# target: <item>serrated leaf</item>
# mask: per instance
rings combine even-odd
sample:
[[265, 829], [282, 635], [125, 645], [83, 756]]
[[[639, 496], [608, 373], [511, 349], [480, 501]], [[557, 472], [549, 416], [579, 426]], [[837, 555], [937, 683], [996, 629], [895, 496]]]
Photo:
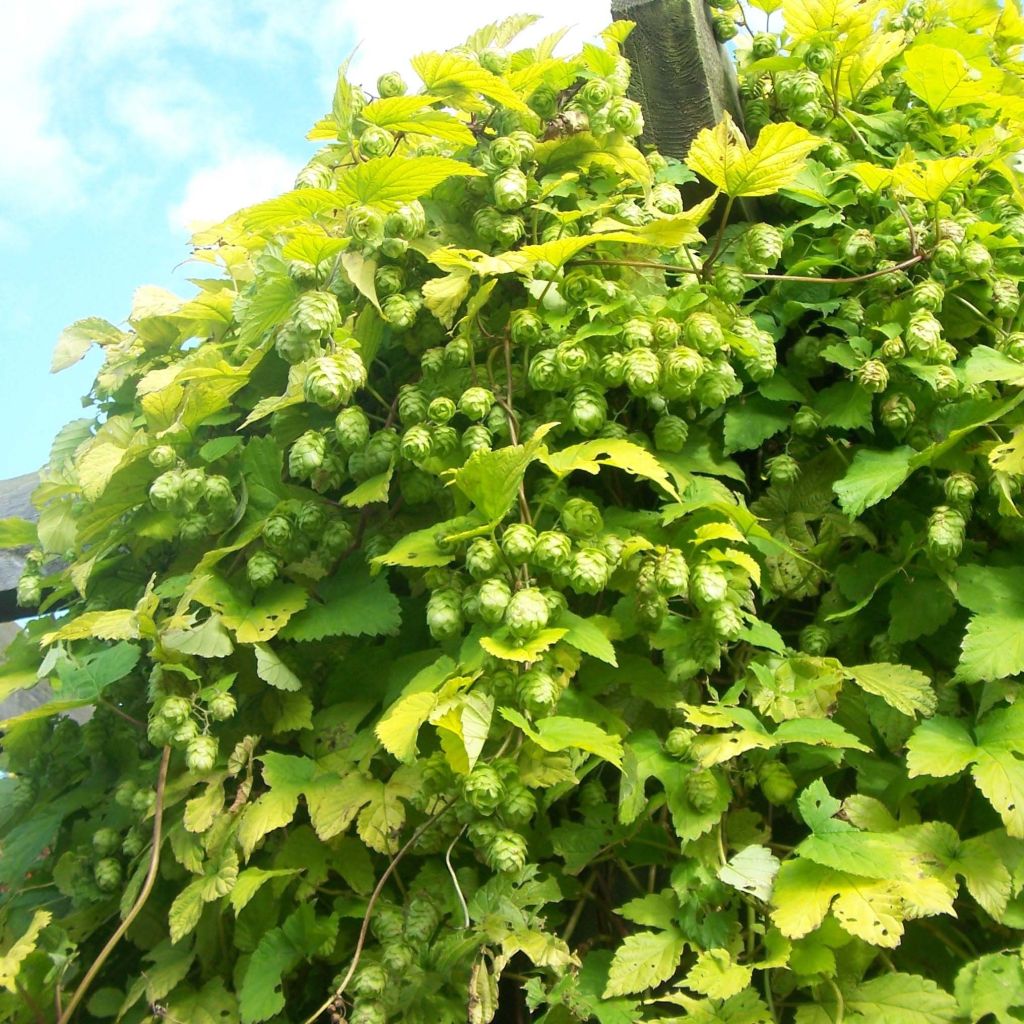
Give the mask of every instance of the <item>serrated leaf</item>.
[[430, 135], [459, 145], [472, 146], [475, 142], [474, 136], [464, 122], [441, 110], [431, 109], [432, 105], [440, 101], [435, 97], [426, 95], [413, 95], [378, 99], [366, 105], [359, 113], [361, 120], [395, 132]]
[[955, 993], [962, 1018], [975, 1024], [992, 1016], [997, 1024], [1017, 1024], [1024, 1008], [1024, 965], [1018, 950], [985, 955], [963, 966], [955, 978]]
[[1016, 675], [1024, 670], [1024, 632], [1021, 628], [1024, 618], [1020, 614], [993, 612], [972, 616], [963, 639], [961, 658], [957, 670], [957, 677], [969, 682], [996, 680]]
[[725, 455], [758, 448], [766, 441], [789, 426], [792, 418], [786, 407], [755, 394], [739, 401], [727, 409], [723, 422]]
[[36, 909], [26, 929], [0, 957], [0, 986], [10, 992], [17, 991], [18, 984], [17, 980], [22, 963], [36, 947], [39, 935], [45, 929], [52, 919], [52, 913]]
[[761, 130], [753, 147], [749, 148], [742, 133], [727, 111], [718, 126], [703, 129], [693, 141], [685, 161], [688, 166], [731, 197], [770, 195], [792, 183], [802, 169], [806, 156], [821, 144], [821, 140], [806, 129], [790, 122], [769, 124]]
[[819, 392], [815, 400], [814, 406], [821, 416], [821, 426], [826, 427], [834, 427], [844, 430], [864, 429], [871, 430], [873, 421], [872, 410], [872, 394], [852, 381], [841, 381]]
[[928, 775], [941, 778], [961, 772], [974, 761], [976, 750], [973, 740], [961, 724], [951, 718], [937, 717], [921, 723], [914, 731], [907, 742], [907, 759], [908, 775], [912, 778], [922, 775]]
[[535, 661], [546, 651], [566, 636], [567, 630], [563, 628], [548, 628], [542, 630], [532, 638], [521, 641], [511, 637], [505, 629], [494, 635], [481, 637], [479, 641], [480, 645], [486, 652], [499, 659], [525, 664]]
[[399, 760], [408, 763], [415, 759], [417, 751], [416, 743], [419, 730], [429, 718], [437, 703], [437, 696], [431, 692], [421, 692], [407, 695], [395, 701], [377, 724], [374, 731], [386, 750]]
[[991, 78], [973, 66], [956, 50], [927, 43], [912, 46], [904, 55], [906, 69], [903, 74], [908, 88], [936, 114], [963, 105], [984, 102], [993, 87]]
[[57, 373], [79, 362], [94, 343], [103, 346], [115, 344], [121, 341], [127, 336], [112, 324], [100, 318], [87, 318], [75, 322], [63, 330], [55, 346], [50, 367], [50, 373]]
[[858, 450], [844, 477], [832, 486], [844, 512], [851, 517], [858, 517], [867, 509], [893, 494], [909, 476], [912, 469], [912, 460], [917, 453], [907, 445], [888, 451], [865, 449]]
[[480, 176], [483, 172], [464, 162], [444, 157], [431, 156], [413, 157], [396, 155], [374, 158], [338, 173], [337, 193], [333, 193], [336, 203], [350, 202], [374, 205], [387, 208], [418, 199], [428, 194], [438, 185], [454, 176]]
[[739, 993], [749, 985], [753, 971], [752, 967], [735, 963], [727, 950], [723, 948], [715, 948], [700, 952], [695, 963], [684, 978], [683, 983], [687, 988], [713, 999], [727, 999]]
[[586, 619], [566, 611], [558, 619], [559, 625], [568, 629], [563, 638], [565, 642], [575, 647], [581, 652], [616, 667], [617, 663], [614, 647], [607, 635], [593, 619]]
[[169, 934], [172, 943], [176, 944], [184, 937], [192, 932], [199, 922], [205, 903], [202, 893], [203, 878], [199, 878], [191, 882], [180, 891], [172, 903], [168, 913]]
[[669, 473], [655, 455], [634, 442], [624, 439], [598, 439], [571, 446], [556, 452], [545, 452], [540, 455], [541, 461], [559, 477], [563, 478], [576, 470], [596, 475], [603, 466], [611, 466], [653, 481], [675, 500], [681, 500]]
[[341, 263], [350, 281], [363, 296], [368, 299], [374, 308], [380, 311], [380, 305], [376, 291], [375, 276], [377, 265], [375, 260], [355, 251], [345, 252], [341, 257]]
[[35, 523], [16, 517], [0, 519], [0, 549], [11, 549], [33, 544], [37, 542], [37, 531]]
[[470, 291], [470, 274], [464, 270], [455, 270], [442, 277], [430, 279], [423, 284], [422, 291], [426, 308], [447, 328], [451, 329], [460, 308]]
[[861, 1015], [865, 1021], [883, 1021], [887, 1024], [950, 1024], [959, 1019], [957, 1001], [948, 993], [939, 988], [934, 981], [915, 975], [900, 973], [883, 973], [844, 992], [844, 999], [847, 1009]]
[[481, 104], [476, 95], [483, 96], [497, 103], [523, 113], [528, 113], [528, 108], [523, 100], [500, 78], [485, 69], [477, 62], [452, 52], [444, 53], [425, 53], [414, 58], [411, 62], [413, 69], [420, 77], [429, 93], [469, 110], [481, 109]]
[[224, 625], [235, 634], [238, 643], [261, 643], [270, 640], [286, 625], [293, 615], [306, 606], [309, 596], [305, 589], [295, 584], [278, 582], [256, 592], [241, 583], [230, 584], [222, 577], [210, 574], [193, 592], [196, 599], [218, 612]]
[[604, 998], [635, 993], [657, 986], [671, 978], [678, 967], [685, 945], [684, 939], [677, 931], [652, 932], [646, 931], [627, 936], [617, 949], [609, 969], [608, 980], [603, 994]]
[[620, 739], [607, 733], [596, 724], [587, 720], [563, 716], [552, 716], [541, 719], [532, 726], [520, 713], [510, 708], [503, 707], [499, 709], [501, 716], [522, 730], [532, 741], [546, 751], [555, 752], [570, 748], [579, 749], [592, 753], [617, 766], [621, 766], [623, 750]]
[[917, 714], [929, 715], [934, 713], [938, 701], [930, 680], [926, 675], [907, 666], [884, 663], [875, 663], [848, 668], [848, 675], [864, 690], [880, 697], [901, 713], [912, 717]]
[[302, 868], [286, 868], [269, 870], [256, 867], [244, 869], [239, 875], [236, 882], [229, 895], [229, 900], [236, 917], [245, 907], [265, 883], [276, 878], [291, 877], [301, 872]]
[[257, 675], [266, 682], [277, 689], [285, 691], [299, 691], [302, 687], [302, 682], [298, 677], [280, 658], [269, 645], [262, 643], [253, 645], [256, 658]]
[[292, 618], [281, 634], [284, 639], [295, 641], [316, 641], [335, 636], [380, 636], [396, 634], [401, 624], [401, 606], [383, 576], [371, 577], [365, 566], [353, 559], [342, 564], [337, 571], [317, 585], [306, 607]]
[[775, 878], [781, 866], [781, 862], [767, 847], [751, 844], [736, 854], [718, 870], [718, 878], [726, 884], [766, 902], [770, 899]]
[[902, 575], [893, 583], [889, 607], [889, 636], [898, 643], [904, 643], [934, 634], [939, 629], [951, 618], [954, 612], [954, 602], [951, 592], [935, 578], [915, 578]]

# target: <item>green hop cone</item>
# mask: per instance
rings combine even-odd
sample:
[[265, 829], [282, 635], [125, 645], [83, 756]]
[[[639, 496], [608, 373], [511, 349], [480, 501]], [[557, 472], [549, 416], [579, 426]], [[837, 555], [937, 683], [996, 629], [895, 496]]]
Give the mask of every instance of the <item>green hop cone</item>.
[[970, 508], [978, 489], [977, 483], [971, 474], [960, 471], [953, 471], [943, 481], [944, 492], [949, 505], [962, 512]]
[[138, 790], [137, 784], [131, 780], [125, 780], [118, 784], [114, 792], [114, 802], [121, 807], [128, 808], [132, 806], [132, 802], [135, 795]]
[[341, 410], [336, 417], [334, 428], [337, 439], [343, 450], [347, 453], [364, 448], [369, 439], [370, 433], [369, 421], [364, 411], [355, 405]]
[[148, 460], [153, 467], [160, 470], [164, 470], [173, 466], [177, 459], [176, 453], [173, 447], [165, 444], [160, 444], [151, 449], [148, 455]]
[[357, 144], [360, 152], [364, 157], [371, 158], [387, 156], [395, 147], [395, 137], [391, 132], [384, 128], [372, 124], [360, 134]]
[[808, 406], [801, 406], [793, 416], [792, 425], [792, 432], [800, 437], [808, 438], [817, 434], [821, 426], [821, 416], [812, 408]]
[[758, 784], [766, 800], [775, 807], [790, 803], [796, 792], [796, 784], [788, 768], [780, 762], [766, 762], [759, 769], [757, 775]]
[[724, 602], [728, 595], [729, 579], [725, 569], [715, 562], [702, 562], [693, 566], [690, 573], [689, 588], [690, 593], [696, 602], [703, 607], [714, 607]]
[[693, 348], [706, 355], [711, 355], [721, 350], [725, 344], [725, 338], [723, 329], [717, 318], [711, 314], [704, 312], [695, 312], [688, 316], [683, 326], [683, 335], [686, 342]]
[[643, 348], [637, 348], [626, 353], [624, 363], [624, 382], [632, 394], [640, 396], [649, 395], [657, 391], [661, 380], [661, 363], [657, 354], [649, 349]]
[[1001, 317], [1012, 317], [1017, 313], [1020, 303], [1020, 292], [1018, 283], [1014, 279], [1006, 277], [996, 277], [991, 281], [992, 301], [993, 308], [996, 314]]
[[246, 565], [246, 576], [249, 583], [254, 589], [262, 589], [269, 586], [277, 580], [281, 568], [278, 558], [267, 551], [257, 551], [248, 558]]
[[931, 312], [938, 312], [942, 308], [945, 296], [944, 286], [939, 282], [932, 279], [928, 279], [915, 284], [911, 296], [911, 307], [916, 310], [925, 310]]
[[129, 858], [133, 858], [143, 851], [147, 845], [147, 836], [142, 832], [133, 828], [126, 835], [121, 845], [121, 851], [123, 855]]
[[402, 436], [400, 450], [402, 456], [413, 463], [420, 463], [429, 458], [433, 450], [433, 439], [431, 431], [428, 427], [422, 424], [418, 424], [409, 427]]
[[464, 431], [460, 442], [462, 449], [467, 456], [475, 451], [484, 451], [491, 450], [493, 439], [489, 430], [482, 424], [473, 424]]
[[585, 437], [591, 437], [599, 433], [607, 421], [607, 403], [602, 391], [594, 387], [586, 385], [574, 389], [571, 395], [569, 405], [569, 421], [576, 430]]
[[624, 97], [617, 97], [608, 106], [607, 118], [609, 126], [614, 130], [630, 137], [638, 136], [643, 132], [644, 122], [642, 109], [639, 103]]
[[149, 499], [154, 508], [159, 511], [170, 511], [180, 507], [184, 500], [184, 482], [183, 475], [180, 471], [173, 469], [160, 474], [149, 487]]
[[512, 636], [520, 640], [529, 640], [547, 626], [550, 612], [548, 604], [542, 592], [535, 588], [524, 588], [513, 594], [505, 611], [504, 622]]
[[516, 781], [506, 783], [505, 796], [500, 808], [501, 817], [507, 823], [513, 825], [524, 825], [533, 819], [537, 811], [537, 804], [536, 799], [527, 787]]
[[654, 185], [648, 198], [648, 203], [651, 208], [668, 216], [677, 215], [683, 212], [684, 207], [682, 197], [677, 187], [673, 184], [666, 182]]
[[664, 749], [669, 756], [679, 759], [686, 759], [690, 753], [694, 736], [693, 732], [689, 729], [684, 727], [675, 727], [669, 733], [664, 742]]
[[509, 334], [513, 343], [520, 346], [532, 345], [540, 340], [543, 330], [543, 323], [539, 316], [534, 311], [527, 309], [515, 310], [509, 319]]
[[766, 273], [777, 265], [783, 254], [783, 236], [780, 230], [773, 225], [762, 223], [752, 225], [747, 231], [738, 256], [745, 270], [754, 273]]
[[682, 328], [676, 320], [664, 316], [656, 319], [653, 326], [654, 343], [660, 348], [671, 349], [677, 345], [682, 335]]
[[352, 980], [352, 990], [358, 997], [381, 996], [386, 990], [389, 983], [389, 973], [382, 964], [375, 962], [368, 962], [364, 959]]
[[489, 817], [495, 812], [504, 800], [506, 789], [497, 771], [489, 765], [479, 763], [466, 777], [463, 783], [463, 794], [468, 803], [479, 813]]
[[400, 204], [396, 210], [388, 215], [384, 226], [386, 235], [393, 238], [414, 239], [423, 235], [426, 230], [426, 215], [424, 207], [417, 199], [409, 202]]
[[716, 291], [722, 300], [729, 303], [739, 303], [743, 300], [750, 283], [741, 268], [725, 264], [721, 264], [715, 268], [712, 279]]
[[471, 420], [477, 421], [482, 420], [487, 416], [494, 404], [495, 400], [493, 393], [488, 389], [482, 387], [474, 386], [465, 390], [459, 398], [458, 411]]
[[96, 862], [94, 869], [94, 879], [97, 886], [102, 892], [112, 892], [120, 886], [123, 875], [121, 864], [117, 859], [106, 857]]
[[711, 608], [710, 613], [711, 626], [716, 636], [725, 641], [733, 641], [739, 639], [744, 627], [744, 623], [739, 608], [730, 602], [726, 601]]
[[610, 85], [604, 80], [595, 78], [584, 83], [577, 94], [576, 99], [584, 110], [591, 113], [603, 107], [612, 99], [613, 95]]
[[309, 538], [317, 539], [322, 533], [327, 523], [327, 515], [324, 507], [315, 501], [310, 501], [302, 504], [295, 513], [295, 524], [300, 533]]
[[717, 41], [724, 44], [734, 38], [739, 31], [739, 27], [734, 18], [727, 14], [718, 13], [713, 16], [712, 21], [713, 32]]
[[820, 75], [827, 71], [835, 61], [835, 49], [831, 44], [824, 42], [811, 43], [803, 57], [806, 67], [811, 71]]
[[400, 332], [409, 329], [416, 320], [419, 312], [419, 305], [405, 293], [396, 293], [385, 298], [381, 304], [381, 310], [384, 318], [393, 329]]
[[652, 324], [647, 320], [639, 318], [633, 318], [624, 324], [622, 332], [622, 340], [626, 346], [630, 348], [651, 347], [654, 342], [654, 336]]
[[106, 827], [97, 829], [92, 835], [92, 847], [97, 856], [101, 858], [106, 857], [115, 852], [121, 845], [122, 840], [119, 832], [112, 828]]
[[522, 152], [514, 138], [506, 136], [500, 136], [492, 141], [488, 153], [495, 166], [502, 168], [518, 167], [522, 160]]
[[306, 400], [328, 410], [332, 410], [349, 401], [356, 390], [366, 382], [366, 369], [357, 353], [350, 349], [343, 349], [332, 355], [318, 358], [311, 363], [304, 382], [304, 395]]
[[945, 560], [958, 558], [962, 550], [965, 538], [966, 522], [962, 513], [956, 509], [949, 506], [937, 506], [929, 517], [927, 525], [927, 551], [936, 559]]
[[429, 402], [425, 395], [418, 388], [405, 384], [399, 391], [397, 409], [400, 422], [407, 426], [426, 421]]
[[541, 665], [535, 665], [520, 676], [517, 688], [517, 695], [521, 706], [532, 714], [539, 715], [544, 713], [556, 704], [560, 695], [560, 689], [554, 677]]
[[902, 434], [909, 430], [915, 421], [916, 409], [914, 402], [906, 394], [898, 393], [888, 397], [883, 403], [880, 410], [880, 419], [885, 426], [896, 434]]
[[932, 357], [939, 351], [943, 341], [942, 325], [931, 312], [922, 309], [912, 315], [905, 333], [905, 341], [907, 348], [912, 354], [927, 358]]
[[561, 531], [549, 530], [539, 534], [533, 548], [530, 558], [530, 563], [538, 569], [551, 573], [561, 571], [568, 565], [572, 551], [572, 544], [569, 536]]
[[509, 168], [495, 178], [492, 185], [494, 204], [499, 211], [506, 212], [516, 211], [526, 204], [528, 196], [528, 180], [525, 174], [517, 168]]
[[889, 382], [889, 372], [884, 363], [876, 359], [868, 359], [854, 371], [855, 380], [866, 390], [872, 393], [880, 393], [885, 391]]
[[233, 717], [237, 710], [237, 704], [234, 697], [229, 692], [218, 692], [211, 696], [207, 702], [207, 711], [211, 719], [215, 721], [226, 721]]
[[517, 873], [525, 867], [527, 855], [527, 846], [526, 839], [518, 832], [508, 829], [503, 829], [498, 831], [487, 848], [487, 860], [491, 867], [503, 873]]
[[236, 499], [228, 479], [221, 475], [213, 475], [206, 479], [204, 490], [204, 498], [209, 508], [218, 513], [232, 513], [236, 506]]
[[199, 772], [209, 772], [216, 764], [218, 744], [214, 737], [207, 735], [199, 735], [190, 740], [186, 748], [185, 759], [186, 765], [190, 771]]
[[690, 569], [681, 550], [670, 548], [658, 555], [654, 568], [654, 583], [658, 591], [666, 597], [684, 597], [689, 593], [690, 579]]
[[877, 254], [877, 243], [874, 233], [867, 229], [858, 229], [852, 233], [843, 245], [843, 255], [848, 264], [856, 270], [866, 270], [874, 261]]
[[608, 557], [599, 547], [585, 547], [574, 553], [569, 566], [568, 577], [569, 586], [578, 594], [596, 595], [606, 588], [611, 575], [611, 568]]
[[799, 478], [801, 470], [798, 461], [789, 455], [784, 453], [767, 460], [766, 465], [768, 477], [772, 484], [776, 486], [793, 485]]
[[486, 241], [492, 242], [497, 239], [503, 217], [502, 212], [492, 207], [480, 207], [474, 212], [471, 222], [475, 233]]
[[454, 590], [445, 588], [434, 591], [429, 598], [427, 608], [427, 624], [433, 639], [440, 641], [449, 640], [461, 635], [464, 625], [459, 594]]
[[955, 271], [961, 266], [961, 255], [959, 245], [952, 238], [942, 238], [936, 244], [932, 254], [932, 265], [940, 270], [950, 273]]
[[388, 1014], [385, 1005], [379, 1001], [362, 999], [355, 1004], [347, 1019], [348, 1024], [387, 1024]]
[[514, 566], [523, 565], [528, 561], [532, 553], [537, 537], [535, 529], [527, 524], [515, 523], [505, 528], [501, 540], [501, 548], [507, 560]]
[[288, 460], [289, 475], [296, 479], [309, 479], [313, 473], [323, 465], [326, 452], [326, 437], [318, 431], [307, 431], [296, 440], [289, 451]]
[[817, 657], [824, 656], [830, 648], [832, 639], [830, 630], [825, 626], [817, 624], [811, 624], [801, 629], [798, 640], [799, 649], [809, 655]]
[[407, 90], [406, 82], [398, 72], [393, 71], [382, 74], [377, 80], [376, 86], [378, 95], [382, 98], [391, 98], [401, 96], [405, 94]]
[[213, 524], [210, 516], [200, 513], [192, 513], [182, 518], [178, 525], [178, 535], [184, 543], [195, 543], [206, 537], [211, 531]]
[[489, 625], [497, 625], [503, 621], [512, 598], [512, 591], [505, 579], [495, 578], [485, 579], [480, 585], [477, 595], [478, 606], [481, 619]]
[[499, 570], [502, 564], [502, 557], [500, 549], [494, 541], [488, 538], [479, 537], [473, 540], [467, 552], [465, 562], [467, 570], [474, 579], [481, 580], [492, 575]]
[[684, 787], [687, 799], [696, 812], [701, 813], [709, 811], [716, 801], [718, 794], [718, 786], [716, 777], [710, 769], [696, 769], [687, 775], [684, 783]]
[[338, 299], [333, 293], [325, 291], [309, 291], [300, 295], [296, 301], [293, 314], [294, 324], [302, 331], [309, 335], [329, 335], [341, 322], [341, 313]]
[[689, 430], [687, 422], [677, 415], [665, 414], [659, 418], [655, 425], [653, 434], [655, 447], [658, 452], [677, 453], [682, 451], [687, 439]]
[[719, 408], [731, 397], [739, 393], [742, 387], [733, 367], [726, 361], [714, 362], [698, 379], [695, 390], [696, 397], [702, 406], [707, 409]]
[[604, 521], [600, 510], [594, 503], [582, 498], [571, 498], [563, 505], [560, 515], [561, 522], [564, 529], [572, 538], [585, 538], [592, 537], [602, 532], [604, 528]]
[[404, 915], [399, 908], [389, 903], [380, 902], [374, 907], [370, 922], [370, 927], [373, 935], [380, 943], [387, 943], [401, 938], [404, 930]]
[[164, 699], [159, 706], [159, 714], [162, 719], [174, 726], [180, 725], [190, 718], [192, 710], [192, 704], [186, 697], [172, 695]]
[[774, 56], [778, 49], [778, 38], [774, 33], [764, 32], [755, 33], [751, 42], [751, 55], [754, 60], [760, 60]]
[[283, 554], [290, 550], [295, 536], [295, 531], [291, 518], [283, 514], [276, 513], [268, 518], [262, 526], [261, 533], [264, 542], [271, 551], [278, 554]]
[[393, 265], [384, 265], [377, 269], [374, 276], [374, 285], [379, 298], [384, 298], [402, 292], [405, 286], [405, 275], [401, 267]]
[[42, 581], [38, 572], [32, 569], [26, 569], [19, 577], [16, 588], [16, 598], [18, 606], [23, 609], [29, 609], [36, 608], [42, 600]]
[[336, 558], [351, 547], [354, 539], [354, 533], [349, 523], [342, 519], [333, 519], [326, 526], [320, 540], [320, 548], [323, 554], [330, 558]]
[[445, 396], [440, 396], [430, 401], [427, 410], [427, 416], [430, 421], [436, 424], [443, 424], [447, 423], [455, 416], [457, 409], [453, 400]]
[[690, 395], [707, 368], [706, 360], [693, 349], [680, 345], [668, 352], [664, 358], [663, 375], [664, 393], [670, 397], [684, 397]]
[[965, 270], [974, 276], [981, 277], [991, 272], [993, 265], [993, 258], [985, 245], [977, 241], [972, 241], [963, 246], [961, 253], [961, 261]]

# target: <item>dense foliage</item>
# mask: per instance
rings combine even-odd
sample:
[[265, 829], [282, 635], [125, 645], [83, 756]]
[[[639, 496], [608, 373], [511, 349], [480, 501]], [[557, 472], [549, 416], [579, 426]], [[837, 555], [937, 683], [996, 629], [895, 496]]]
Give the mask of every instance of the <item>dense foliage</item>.
[[[369, 96], [340, 77], [333, 110], [309, 136], [324, 143], [288, 194], [245, 210], [195, 239], [195, 258], [222, 268], [186, 302], [151, 287], [139, 290], [126, 329], [86, 319], [61, 336], [56, 370], [103, 346], [90, 415], [60, 432], [37, 496], [40, 524], [0, 523], [5, 543], [38, 542], [18, 594], [40, 610], [0, 671], [0, 693], [50, 680], [55, 700], [4, 725], [0, 798], [0, 1016], [21, 1024], [58, 1018], [211, 1023], [545, 1020], [943, 1024], [1024, 1015], [1024, 709], [1016, 706], [1024, 660], [1024, 332], [1020, 332], [1024, 196], [1015, 162], [1024, 117], [1023, 24], [1012, 0], [915, 1], [895, 13], [879, 0], [784, 0], [784, 30], [737, 37], [747, 137], [729, 120], [698, 135], [684, 163], [643, 151], [620, 22], [569, 60], [552, 56], [557, 34], [530, 50], [509, 50], [526, 17], [481, 30], [456, 50], [414, 59], [421, 92], [389, 73]], [[747, 25], [745, 11], [719, 3], [718, 32]], [[94, 713], [82, 726], [65, 713], [88, 704]]]

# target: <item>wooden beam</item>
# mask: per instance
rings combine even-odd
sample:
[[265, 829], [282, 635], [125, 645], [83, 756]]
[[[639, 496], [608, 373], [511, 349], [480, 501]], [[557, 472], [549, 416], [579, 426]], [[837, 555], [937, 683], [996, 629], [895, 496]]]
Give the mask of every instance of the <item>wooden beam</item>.
[[[31, 548], [27, 547], [0, 551], [0, 623], [8, 622], [32, 613], [18, 607], [16, 597], [17, 582], [24, 568], [27, 554]], [[38, 520], [38, 512], [31, 501], [31, 496], [40, 481], [37, 473], [32, 473], [0, 482], [0, 519], [14, 517], [34, 521]]]
[[731, 60], [714, 35], [709, 8], [704, 0], [610, 0], [613, 18], [635, 21], [636, 27], [622, 47], [633, 68], [629, 95], [643, 106], [645, 121], [644, 141], [653, 145], [664, 155], [682, 159], [700, 129], [717, 124], [728, 110], [738, 124], [742, 124], [742, 114]]

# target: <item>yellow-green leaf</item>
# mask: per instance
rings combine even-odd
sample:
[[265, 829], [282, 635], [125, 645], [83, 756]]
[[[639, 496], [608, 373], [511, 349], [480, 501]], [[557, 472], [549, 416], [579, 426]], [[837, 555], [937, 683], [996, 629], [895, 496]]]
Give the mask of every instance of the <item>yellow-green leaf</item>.
[[408, 157], [395, 155], [372, 159], [339, 173], [337, 193], [331, 193], [340, 206], [348, 201], [387, 207], [418, 199], [427, 194], [444, 181], [454, 176], [480, 176], [483, 172], [462, 161], [436, 156]]
[[806, 156], [821, 144], [821, 140], [806, 129], [790, 122], [769, 124], [761, 131], [753, 148], [748, 147], [742, 132], [727, 112], [723, 120], [713, 128], [704, 129], [697, 135], [686, 158], [687, 165], [731, 197], [770, 195], [792, 183], [802, 170]]

